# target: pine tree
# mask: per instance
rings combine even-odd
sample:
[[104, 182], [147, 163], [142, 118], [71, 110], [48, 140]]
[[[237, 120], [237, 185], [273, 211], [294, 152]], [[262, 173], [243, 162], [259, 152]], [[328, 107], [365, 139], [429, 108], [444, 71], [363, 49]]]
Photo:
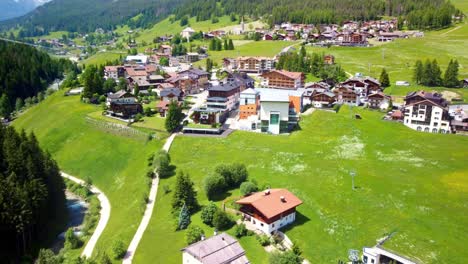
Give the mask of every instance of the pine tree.
[[432, 74], [431, 85], [434, 86], [441, 86], [443, 81], [441, 76], [442, 74], [442, 72], [438, 64], [437, 60], [434, 59], [432, 62], [431, 68]]
[[189, 212], [187, 207], [185, 203], [184, 203], [180, 212], [179, 217], [177, 230], [183, 230], [187, 228], [191, 222], [190, 216], [190, 212]]
[[0, 98], [0, 116], [2, 117], [9, 118], [12, 111], [9, 100], [8, 96], [4, 93]]
[[381, 73], [379, 81], [380, 81], [382, 87], [389, 87], [390, 85], [390, 80], [385, 68], [383, 68]]
[[417, 60], [415, 66], [413, 77], [413, 79], [416, 83], [417, 84], [421, 84], [423, 79], [424, 71], [423, 65], [421, 61], [419, 60]]
[[450, 61], [444, 75], [443, 85], [446, 87], [454, 88], [459, 86], [458, 73], [458, 68], [459, 66], [457, 61], [450, 60]]
[[228, 42], [227, 39], [224, 39], [224, 50], [229, 50]]
[[422, 72], [420, 84], [424, 85], [429, 86], [432, 84], [433, 80], [433, 75], [432, 77], [433, 72], [432, 67], [432, 62], [431, 64], [430, 60], [426, 60], [423, 67], [423, 72]]
[[216, 41], [213, 37], [213, 39], [211, 39], [209, 46], [209, 50], [213, 51], [216, 50]]
[[234, 50], [235, 49], [234, 46], [232, 39], [229, 39], [229, 43], [228, 47], [229, 45], [229, 50]]
[[197, 199], [197, 193], [194, 188], [194, 184], [191, 180], [188, 174], [180, 171], [176, 178], [176, 183], [173, 196], [172, 202], [172, 206], [173, 210], [177, 210], [185, 204], [185, 205], [190, 213], [194, 213], [199, 207]]

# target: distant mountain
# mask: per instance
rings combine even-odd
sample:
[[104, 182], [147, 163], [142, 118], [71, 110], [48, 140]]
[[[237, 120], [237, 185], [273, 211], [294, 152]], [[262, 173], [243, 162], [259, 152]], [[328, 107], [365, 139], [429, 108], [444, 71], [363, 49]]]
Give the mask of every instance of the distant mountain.
[[12, 18], [18, 17], [24, 15], [33, 10], [37, 7], [44, 4], [45, 3], [51, 1], [49, 0], [1, 0], [0, 3], [0, 10], [2, 10], [2, 12], [0, 12], [0, 21], [2, 20], [6, 20]]

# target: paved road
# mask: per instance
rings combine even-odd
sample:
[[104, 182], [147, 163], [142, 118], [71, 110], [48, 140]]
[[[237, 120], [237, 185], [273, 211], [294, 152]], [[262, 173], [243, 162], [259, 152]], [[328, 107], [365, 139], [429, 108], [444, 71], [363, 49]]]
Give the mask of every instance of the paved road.
[[[103, 192], [96, 187], [91, 185], [91, 192], [97, 195], [98, 200], [99, 199], [101, 207], [100, 215], [100, 219], [96, 228], [93, 234], [88, 242], [85, 247], [81, 255], [82, 257], [91, 258], [92, 254], [98, 240], [105, 228], [107, 224], [110, 217], [111, 207], [110, 203], [108, 199]], [[61, 172], [61, 176], [82, 185], [86, 185], [84, 181], [68, 174]]]
[[[158, 187], [159, 183], [159, 178], [156, 174], [156, 176], [152, 181], [148, 202], [142, 219], [140, 224], [128, 248], [123, 260], [123, 264], [128, 264], [132, 263], [133, 258], [140, 241], [151, 219], [151, 218], [156, 200]], [[171, 146], [174, 139], [177, 134], [173, 133], [167, 140], [163, 148], [166, 152], [169, 152]]]

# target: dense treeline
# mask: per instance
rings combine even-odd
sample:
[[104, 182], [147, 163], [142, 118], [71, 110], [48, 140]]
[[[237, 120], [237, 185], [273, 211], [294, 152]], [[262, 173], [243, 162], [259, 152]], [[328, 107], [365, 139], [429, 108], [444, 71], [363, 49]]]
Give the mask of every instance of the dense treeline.
[[181, 20], [181, 25], [188, 23], [188, 17], [195, 17], [197, 21], [203, 21], [210, 20], [214, 23], [218, 21], [218, 17], [225, 15], [231, 16], [232, 22], [236, 20], [236, 14], [251, 17], [255, 19], [262, 17], [268, 21], [270, 25], [283, 22], [322, 24], [320, 23], [341, 23], [348, 20], [364, 21], [379, 18], [385, 15], [398, 17], [402, 20], [406, 18], [408, 27], [412, 29], [423, 29], [444, 27], [451, 24], [452, 15], [458, 16], [463, 14], [450, 3], [443, 0], [248, 0], [118, 0], [55, 0], [20, 18], [2, 22], [3, 30], [21, 24], [20, 35], [24, 37], [44, 35], [52, 31], [65, 30], [71, 32], [92, 32], [97, 28], [102, 28], [106, 30], [114, 30], [118, 24], [126, 24], [132, 28], [147, 28], [171, 14], [175, 13], [175, 20]]
[[23, 36], [36, 36], [45, 34], [52, 31], [87, 32], [92, 32], [97, 28], [102, 28], [106, 30], [113, 30], [118, 25], [130, 21], [129, 19], [140, 13], [144, 14], [130, 23], [135, 26], [141, 26], [144, 24], [153, 23], [158, 20], [166, 17], [172, 12], [173, 8], [186, 0], [122, 0], [118, 1], [110, 0], [54, 0], [38, 8], [32, 12], [22, 17], [7, 21], [1, 23], [6, 29], [19, 24], [23, 27]]
[[77, 66], [70, 61], [65, 59], [53, 59], [46, 53], [38, 50], [30, 46], [0, 41], [0, 112], [2, 116], [8, 116], [13, 112], [17, 97], [23, 99], [35, 96], [40, 92], [45, 90], [50, 83], [62, 76], [64, 72], [71, 71], [78, 71]]
[[[216, 16], [237, 14], [242, 15], [246, 15], [255, 18], [263, 17], [268, 19], [270, 25], [283, 22], [304, 23], [321, 24], [319, 23], [341, 23], [347, 20], [351, 20], [364, 21], [378, 18], [384, 15], [399, 17], [404, 17], [408, 16], [408, 25], [412, 28], [436, 28], [446, 26], [451, 23], [451, 15], [461, 14], [461, 12], [455, 9], [453, 5], [443, 0], [252, 0], [248, 1], [242, 0], [200, 0], [193, 1], [178, 8], [175, 13], [178, 20], [187, 15], [198, 18], [196, 20], [207, 20]], [[421, 17], [423, 21], [416, 21]]]
[[20, 257], [34, 256], [39, 248], [47, 243], [58, 233], [63, 230], [66, 211], [64, 190], [65, 186], [56, 163], [48, 154], [41, 150], [34, 134], [26, 135], [25, 132], [18, 133], [11, 127], [0, 127], [0, 246], [0, 255], [4, 263], [19, 263]]
[[413, 80], [418, 84], [426, 86], [443, 86], [449, 88], [457, 88], [462, 86], [461, 82], [458, 78], [459, 64], [457, 60], [450, 60], [447, 69], [442, 77], [442, 72], [438, 64], [437, 60], [431, 60], [427, 59], [424, 63], [420, 60], [416, 61], [413, 74]]

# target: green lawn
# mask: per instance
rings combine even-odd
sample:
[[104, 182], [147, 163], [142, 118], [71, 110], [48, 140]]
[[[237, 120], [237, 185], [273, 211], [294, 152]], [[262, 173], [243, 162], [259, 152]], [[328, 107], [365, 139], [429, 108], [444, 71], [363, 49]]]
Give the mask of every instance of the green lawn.
[[116, 59], [120, 59], [120, 56], [124, 58], [128, 55], [124, 52], [99, 52], [80, 62], [80, 64], [84, 64], [88, 65], [92, 64], [99, 65], [104, 65], [108, 61], [115, 61]]
[[78, 97], [64, 97], [62, 92], [57, 92], [38, 105], [31, 108], [13, 123], [16, 128], [35, 132], [42, 147], [49, 151], [57, 161], [61, 169], [70, 174], [83, 178], [90, 177], [95, 185], [105, 192], [109, 199], [112, 207], [110, 219], [106, 228], [97, 245], [98, 249], [105, 250], [110, 254], [110, 247], [115, 239], [121, 239], [128, 246], [138, 226], [142, 216], [142, 202], [149, 189], [146, 176], [148, 155], [160, 149], [164, 142], [154, 140], [148, 143], [144, 140], [121, 136], [111, 131], [104, 131], [97, 127], [86, 122], [85, 118], [90, 114], [99, 113], [100, 106], [95, 106], [81, 103]]
[[[422, 133], [411, 130], [400, 124], [381, 120], [382, 113], [354, 108], [354, 112], [361, 114], [362, 120], [352, 119], [348, 107], [343, 107], [339, 114], [318, 111], [301, 121], [301, 130], [288, 136], [275, 136], [244, 132], [235, 132], [227, 138], [215, 138], [177, 137], [170, 151], [172, 162], [180, 169], [190, 174], [195, 183], [200, 203], [206, 205], [207, 199], [202, 188], [202, 179], [213, 170], [216, 165], [225, 162], [241, 162], [247, 165], [250, 177], [258, 181], [260, 185], [268, 184], [273, 188], [287, 188], [301, 198], [305, 203], [298, 208], [299, 213], [296, 225], [286, 230], [287, 235], [298, 243], [311, 263], [336, 263], [338, 259], [347, 259], [347, 250], [376, 245], [376, 240], [392, 232], [397, 232], [384, 246], [425, 263], [465, 263], [468, 258], [468, 253], [460, 241], [466, 239], [468, 220], [466, 212], [468, 197], [468, 138], [462, 136]], [[174, 219], [170, 214], [171, 194], [163, 194], [161, 186], [166, 185], [173, 189], [175, 177], [161, 180], [155, 212], [136, 254], [135, 263], [146, 263], [149, 259], [156, 263], [181, 263], [180, 249], [185, 246], [184, 232], [173, 232]], [[265, 263], [266, 256], [256, 241], [248, 238], [240, 240], [243, 246], [252, 257], [252, 263]], [[352, 192], [350, 173], [356, 171], [356, 190]], [[236, 197], [240, 193], [236, 189], [227, 196]], [[197, 223], [201, 220], [196, 214], [191, 220]]]
[[137, 122], [132, 124], [133, 127], [139, 127], [151, 129], [153, 130], [166, 132], [165, 127], [165, 121], [166, 119], [162, 117], [161, 118], [159, 114], [154, 114], [153, 116], [149, 117], [145, 117], [141, 120], [143, 121]]

